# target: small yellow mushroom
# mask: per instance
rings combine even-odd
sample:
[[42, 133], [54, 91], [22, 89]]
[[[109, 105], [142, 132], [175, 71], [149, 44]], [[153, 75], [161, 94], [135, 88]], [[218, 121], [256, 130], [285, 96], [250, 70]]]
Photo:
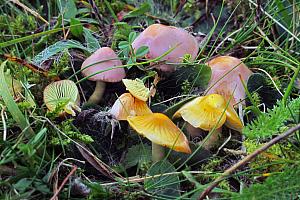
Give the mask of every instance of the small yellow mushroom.
[[151, 114], [152, 112], [147, 105], [145, 101], [140, 100], [134, 97], [129, 93], [124, 93], [116, 100], [110, 111], [111, 114], [118, 120], [127, 120], [127, 117], [130, 116], [135, 116]]

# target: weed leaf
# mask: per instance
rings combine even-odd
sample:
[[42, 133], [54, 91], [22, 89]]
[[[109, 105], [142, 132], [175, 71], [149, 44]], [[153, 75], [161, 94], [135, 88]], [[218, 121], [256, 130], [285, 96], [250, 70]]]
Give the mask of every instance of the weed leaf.
[[93, 50], [83, 46], [81, 43], [75, 40], [68, 40], [64, 41], [59, 41], [52, 45], [48, 47], [41, 52], [33, 58], [33, 62], [37, 65], [39, 66], [40, 65], [45, 61], [56, 54], [65, 50], [66, 49], [76, 48], [84, 50], [90, 52], [88, 53], [92, 53], [93, 51]]
[[157, 176], [152, 178], [146, 179], [144, 183], [145, 185], [145, 189], [149, 192], [150, 192], [154, 195], [165, 195], [174, 197], [178, 197], [180, 196], [179, 187], [180, 189], [179, 178], [177, 174], [164, 175], [162, 174], [176, 172], [174, 166], [167, 161], [163, 160], [158, 162], [151, 166], [152, 167], [148, 170], [147, 175], [150, 176], [160, 175], [162, 176]]

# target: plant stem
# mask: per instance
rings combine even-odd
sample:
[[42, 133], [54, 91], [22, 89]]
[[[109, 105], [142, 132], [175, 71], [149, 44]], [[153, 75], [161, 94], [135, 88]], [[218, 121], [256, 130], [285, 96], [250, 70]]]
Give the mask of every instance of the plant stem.
[[220, 140], [222, 132], [222, 127], [221, 127], [217, 129], [216, 129], [208, 135], [206, 137], [202, 142], [201, 140], [202, 144], [202, 147], [208, 150], [210, 150], [214, 148], [216, 146], [217, 146]]
[[163, 146], [156, 144], [153, 142], [152, 143], [152, 159], [153, 163], [160, 161], [164, 158], [165, 154], [165, 150]]
[[106, 83], [102, 81], [98, 81], [97, 80], [95, 89], [93, 93], [90, 97], [88, 101], [88, 103], [98, 104], [101, 100], [105, 90], [105, 87]]

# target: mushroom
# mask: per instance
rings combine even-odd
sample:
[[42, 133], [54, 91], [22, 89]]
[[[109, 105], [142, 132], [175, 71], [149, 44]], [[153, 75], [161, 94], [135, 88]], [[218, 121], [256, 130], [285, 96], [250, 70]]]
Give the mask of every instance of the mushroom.
[[112, 107], [110, 111], [110, 114], [116, 118], [114, 119], [121, 120], [127, 120], [127, 117], [130, 116], [135, 116], [151, 114], [152, 112], [147, 105], [145, 101], [139, 100], [140, 99], [134, 97], [129, 93], [124, 93], [116, 100]]
[[227, 106], [225, 99], [221, 95], [217, 94], [212, 94], [202, 97], [198, 97], [187, 103], [180, 108], [173, 116], [174, 118], [181, 117], [195, 128], [199, 128], [208, 131], [214, 130], [206, 141], [203, 145], [205, 149], [211, 149], [215, 144], [220, 136], [222, 129], [223, 124], [230, 128], [235, 130], [241, 132], [243, 125], [237, 114], [233, 108], [229, 105]]
[[125, 79], [122, 80], [122, 81], [126, 87], [126, 89], [131, 93], [126, 93], [121, 95], [115, 102], [110, 111], [111, 114], [118, 120], [127, 120], [128, 115], [129, 116], [142, 115], [151, 114], [152, 112], [147, 105], [146, 102], [150, 94], [150, 90], [144, 85], [143, 81], [137, 78], [135, 80]]
[[165, 146], [179, 152], [187, 153], [191, 154], [191, 150], [189, 146], [189, 143], [186, 137], [183, 133], [166, 115], [159, 113], [150, 114], [141, 116], [128, 116], [127, 120], [132, 128], [138, 133], [147, 138], [152, 142], [152, 158], [153, 162], [161, 161], [164, 157], [164, 150], [163, 146]]
[[[82, 71], [82, 73], [85, 77], [92, 76], [88, 78], [88, 79], [92, 81], [96, 81], [96, 85], [95, 89], [93, 93], [90, 97], [88, 101], [89, 103], [93, 103], [95, 104], [99, 103], [102, 98], [103, 94], [105, 90], [105, 83], [108, 82], [118, 82], [122, 80], [125, 76], [125, 69], [121, 68], [110, 69], [116, 66], [121, 66], [122, 64], [120, 60], [112, 49], [108, 47], [102, 47], [95, 52], [83, 62], [81, 67]], [[108, 70], [97, 74], [94, 73], [96, 73], [104, 70]]]
[[[132, 44], [133, 49], [136, 50], [143, 46], [149, 46], [149, 51], [146, 55], [146, 59], [153, 59], [159, 57], [170, 49], [176, 47], [170, 53], [161, 59], [161, 60], [170, 62], [179, 63], [182, 61], [185, 54], [190, 54], [193, 61], [196, 57], [198, 52], [198, 44], [195, 38], [190, 34], [186, 30], [172, 26], [167, 26], [160, 24], [153, 24], [147, 28], [136, 38]], [[165, 64], [162, 64], [155, 67], [164, 72], [173, 71], [176, 69], [173, 66]]]
[[62, 106], [63, 111], [60, 111], [59, 115], [66, 114], [64, 113], [70, 114], [73, 116], [77, 115], [76, 114], [74, 110], [76, 110], [80, 112], [81, 110], [78, 106], [80, 102], [80, 98], [77, 86], [76, 85], [73, 81], [69, 80], [62, 80], [60, 81], [54, 82], [50, 84], [44, 89], [44, 93], [43, 96], [44, 102], [49, 111], [54, 111], [61, 106]]
[[244, 100], [246, 96], [244, 87], [241, 81], [246, 83], [248, 79], [252, 74], [252, 73], [244, 63], [239, 59], [234, 57], [228, 56], [219, 56], [209, 61], [207, 64], [211, 68], [212, 72], [211, 78], [208, 84], [208, 88], [205, 94], [219, 94], [223, 96], [227, 100], [231, 99], [230, 104], [232, 106]]

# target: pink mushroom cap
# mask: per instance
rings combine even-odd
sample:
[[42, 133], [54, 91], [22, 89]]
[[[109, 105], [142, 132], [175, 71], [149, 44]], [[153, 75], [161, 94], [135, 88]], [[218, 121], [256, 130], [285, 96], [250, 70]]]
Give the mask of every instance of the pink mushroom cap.
[[241, 80], [246, 84], [249, 77], [253, 74], [243, 62], [239, 59], [234, 57], [228, 56], [219, 56], [209, 61], [207, 64], [211, 68], [212, 72], [211, 78], [208, 84], [207, 94], [219, 94], [223, 96], [228, 101], [233, 93], [232, 101], [231, 99], [230, 105], [234, 105], [245, 99], [246, 95], [244, 87]]
[[[114, 82], [118, 82], [122, 80], [126, 76], [124, 68], [118, 68], [109, 70], [108, 69], [109, 69], [116, 66], [120, 66], [123, 64], [122, 63], [115, 53], [111, 48], [107, 47], [102, 47], [95, 52], [84, 61], [81, 67], [81, 69], [82, 69], [94, 63], [102, 61], [104, 62], [93, 65], [83, 70], [82, 73], [85, 77], [91, 75], [95, 73], [103, 70], [108, 70], [95, 75], [87, 79], [93, 81]], [[108, 61], [104, 61], [105, 60], [109, 60]]]
[[[159, 24], [153, 24], [144, 30], [134, 41], [132, 45], [135, 50], [136, 50], [142, 46], [148, 46], [150, 51], [146, 54], [146, 58], [151, 59], [157, 58], [163, 54], [171, 48], [177, 47], [167, 55], [161, 59], [170, 62], [179, 63], [182, 61], [184, 54], [190, 54], [193, 60], [196, 58], [198, 51], [198, 44], [196, 38], [194, 37], [185, 30], [184, 29], [171, 26], [167, 26]], [[160, 65], [158, 68], [162, 71], [173, 71], [175, 70], [174, 66], [168, 65]]]

